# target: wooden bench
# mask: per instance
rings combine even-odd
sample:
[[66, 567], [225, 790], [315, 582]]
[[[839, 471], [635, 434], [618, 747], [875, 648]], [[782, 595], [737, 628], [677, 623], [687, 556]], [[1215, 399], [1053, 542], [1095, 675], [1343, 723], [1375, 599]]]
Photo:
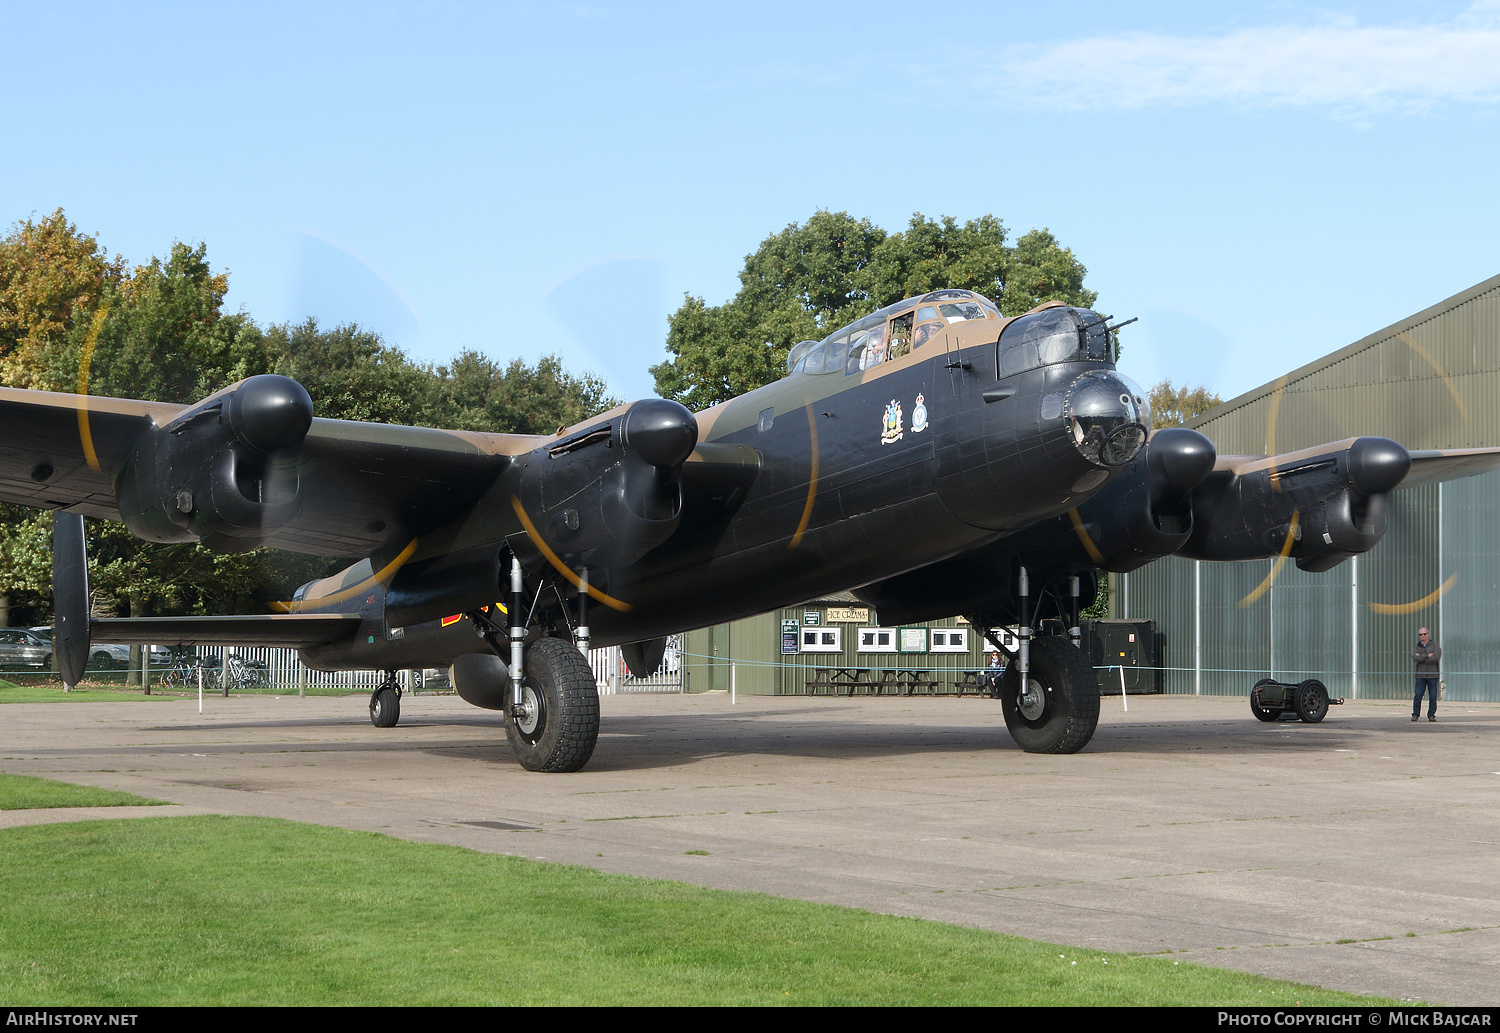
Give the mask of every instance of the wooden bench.
[[957, 692], [959, 696], [971, 691], [979, 695], [988, 695], [991, 691], [986, 679], [994, 673], [993, 669], [985, 668], [983, 669], [970, 669], [956, 672], [959, 676], [956, 680]]

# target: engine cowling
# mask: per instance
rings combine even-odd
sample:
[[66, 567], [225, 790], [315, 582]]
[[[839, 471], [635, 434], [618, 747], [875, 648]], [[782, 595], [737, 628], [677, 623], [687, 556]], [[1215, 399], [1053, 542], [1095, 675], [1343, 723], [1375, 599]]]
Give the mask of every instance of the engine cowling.
[[312, 421], [312, 401], [304, 388], [291, 378], [270, 374], [247, 378], [191, 407], [163, 426], [153, 426], [136, 439], [118, 480], [117, 495], [122, 519], [136, 536], [156, 542], [201, 541], [223, 551], [249, 550], [260, 544], [266, 533], [295, 519], [302, 512], [301, 447]]
[[[624, 414], [530, 453], [521, 462], [517, 498], [543, 541], [565, 562], [604, 571], [632, 564], [671, 535], [682, 517], [681, 469], [697, 442], [697, 423], [684, 405], [664, 399], [648, 399], [633, 404]], [[523, 539], [516, 544], [525, 561], [531, 549]]]
[[1069, 513], [1049, 519], [958, 557], [856, 590], [856, 594], [878, 607], [882, 622], [904, 623], [959, 613], [1007, 614], [1015, 611], [1014, 587], [1017, 567], [1024, 565], [1039, 585], [1085, 574], [1082, 605], [1088, 606], [1094, 596], [1092, 570], [1129, 571], [1178, 550], [1189, 540], [1193, 527], [1190, 493], [1211, 470], [1216, 457], [1212, 443], [1199, 432], [1181, 428], [1156, 431], [1143, 451], [1137, 454], [1095, 495]]
[[1214, 446], [1203, 434], [1184, 428], [1169, 428], [1154, 433], [1145, 449], [1092, 498], [1078, 507], [1076, 514], [1058, 519], [1053, 534], [1061, 550], [1079, 563], [1086, 562], [1111, 572], [1124, 573], [1178, 551], [1188, 542], [1195, 527], [1191, 493], [1212, 470], [1216, 456]]
[[1363, 437], [1315, 454], [1294, 454], [1215, 472], [1192, 494], [1197, 526], [1180, 554], [1193, 559], [1224, 561], [1259, 559], [1287, 554], [1305, 571], [1324, 571], [1376, 546], [1386, 530], [1386, 493], [1396, 487], [1410, 470], [1410, 456], [1402, 445], [1385, 438]]

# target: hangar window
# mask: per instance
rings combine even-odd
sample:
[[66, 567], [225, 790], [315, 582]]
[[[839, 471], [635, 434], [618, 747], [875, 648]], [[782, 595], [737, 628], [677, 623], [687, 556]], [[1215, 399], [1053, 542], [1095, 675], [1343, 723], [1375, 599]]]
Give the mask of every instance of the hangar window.
[[842, 627], [819, 627], [805, 627], [801, 628], [800, 652], [842, 652]]
[[937, 653], [950, 653], [969, 652], [968, 629], [942, 628], [931, 629], [931, 640], [930, 651]]
[[859, 644], [858, 651], [862, 653], [894, 653], [896, 649], [896, 628], [867, 627], [859, 629]]

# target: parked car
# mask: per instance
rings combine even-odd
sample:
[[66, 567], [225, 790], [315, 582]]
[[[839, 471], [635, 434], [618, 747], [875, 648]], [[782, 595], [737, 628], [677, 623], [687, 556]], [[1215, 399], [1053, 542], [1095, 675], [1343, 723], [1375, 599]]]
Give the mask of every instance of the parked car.
[[16, 628], [0, 628], [0, 667], [8, 669], [23, 669], [46, 671], [53, 669], [51, 642], [29, 630]]
[[[99, 670], [124, 669], [128, 667], [130, 645], [92, 643], [86, 669]], [[170, 650], [160, 646], [152, 647], [151, 664], [155, 667], [164, 666], [171, 663], [172, 657]], [[31, 633], [46, 641], [50, 648], [53, 636], [53, 629], [49, 626], [27, 628]]]

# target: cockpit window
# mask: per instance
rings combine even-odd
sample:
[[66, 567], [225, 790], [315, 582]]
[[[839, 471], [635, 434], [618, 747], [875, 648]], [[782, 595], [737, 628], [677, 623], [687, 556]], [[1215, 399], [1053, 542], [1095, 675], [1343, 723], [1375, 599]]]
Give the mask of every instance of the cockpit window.
[[1006, 327], [998, 343], [998, 376], [1003, 377], [1044, 365], [1073, 360], [1114, 361], [1114, 338], [1107, 325], [1107, 319], [1089, 310], [1064, 307], [1054, 307], [1020, 317]]
[[989, 299], [970, 290], [947, 288], [892, 304], [837, 329], [821, 342], [800, 342], [789, 350], [786, 366], [788, 373], [808, 373], [831, 372], [842, 367], [850, 375], [903, 355], [925, 343], [949, 324], [972, 320], [999, 319], [999, 313]]
[[824, 343], [820, 343], [809, 349], [799, 366], [798, 372], [802, 372], [810, 374], [818, 374], [824, 372], [826, 356], [830, 345]]
[[913, 348], [919, 348], [935, 335], [944, 329], [945, 323], [941, 322], [928, 322], [917, 326], [913, 340]]
[[786, 369], [789, 374], [797, 371], [799, 364], [808, 351], [818, 343], [814, 341], [802, 341], [793, 346], [789, 351], [786, 363]]
[[987, 314], [982, 306], [977, 302], [963, 302], [957, 303], [940, 304], [939, 309], [947, 323], [952, 323], [968, 320], [986, 318]]

